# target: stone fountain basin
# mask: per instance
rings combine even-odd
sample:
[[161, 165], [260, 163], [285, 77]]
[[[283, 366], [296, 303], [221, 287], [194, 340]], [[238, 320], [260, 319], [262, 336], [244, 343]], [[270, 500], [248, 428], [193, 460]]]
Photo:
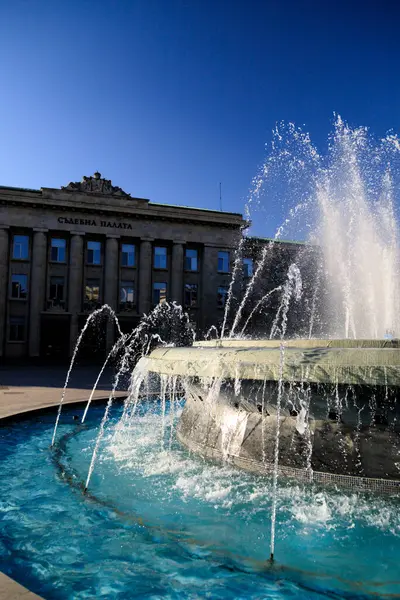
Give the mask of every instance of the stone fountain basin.
[[[214, 342], [200, 342], [189, 348], [157, 348], [145, 360], [149, 372], [180, 378], [185, 389], [186, 403], [177, 428], [178, 439], [188, 448], [210, 458], [230, 461], [240, 467], [254, 472], [265, 473], [273, 470], [277, 422], [276, 413], [277, 383], [282, 377], [283, 383], [280, 431], [279, 467], [282, 474], [325, 484], [338, 484], [346, 487], [393, 492], [399, 490], [400, 480], [399, 462], [400, 442], [399, 415], [395, 390], [400, 386], [400, 349], [398, 340], [287, 340], [281, 343], [274, 340], [225, 340]], [[366, 406], [363, 423], [358, 423], [358, 409], [344, 400], [342, 414], [332, 416], [327, 406], [324, 389], [336, 389], [343, 401], [345, 391], [350, 386], [358, 391], [353, 394]], [[307, 410], [306, 427], [299, 419], [299, 412], [292, 414], [287, 405], [288, 387], [292, 383], [298, 391], [304, 383], [310, 384], [311, 401]], [[385, 422], [371, 419], [370, 400], [373, 396], [376, 403], [376, 411]], [[261, 408], [252, 391], [264, 387], [264, 402]], [[213, 382], [220, 382], [214, 395], [207, 392]]]

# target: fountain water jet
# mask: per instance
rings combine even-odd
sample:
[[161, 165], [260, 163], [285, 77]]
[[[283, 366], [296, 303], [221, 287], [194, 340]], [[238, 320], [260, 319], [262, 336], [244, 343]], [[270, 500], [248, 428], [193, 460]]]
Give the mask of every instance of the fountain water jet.
[[[140, 356], [144, 357], [149, 353], [155, 341], [165, 345], [159, 334], [152, 331], [157, 326], [160, 330], [169, 320], [173, 335], [181, 336], [186, 343], [194, 338], [194, 332], [190, 329], [188, 316], [183, 313], [182, 307], [173, 302], [159, 304], [149, 315], [145, 315], [138, 326], [129, 337], [129, 342], [124, 349], [124, 353], [109, 396], [94, 447], [84, 490], [87, 491], [97, 458], [101, 442], [103, 438], [106, 425], [121, 375], [127, 371], [129, 364]], [[137, 401], [140, 387], [147, 373], [140, 371], [140, 360], [132, 376], [131, 384], [125, 404], [124, 419], [129, 405], [134, 396], [134, 411]], [[179, 332], [178, 323], [183, 324], [183, 329]]]
[[108, 354], [104, 362], [96, 380], [93, 387], [86, 406], [82, 418], [81, 423], [85, 423], [86, 416], [91, 404], [95, 391], [103, 373], [111, 357], [115, 356], [118, 351], [129, 338], [129, 336], [122, 335], [117, 341], [114, 345], [111, 350]]
[[240, 333], [239, 337], [243, 337], [245, 331], [251, 319], [256, 312], [265, 302], [273, 293], [277, 292], [282, 290], [282, 286], [278, 286], [271, 290], [272, 291], [266, 293], [257, 303], [250, 313], [249, 317], [247, 319]]
[[114, 311], [110, 306], [105, 304], [100, 308], [90, 314], [76, 342], [73, 354], [67, 374], [62, 393], [57, 414], [56, 420], [51, 443], [52, 447], [55, 441], [57, 429], [68, 384], [69, 380], [75, 361], [80, 345], [86, 331], [92, 322], [101, 314], [108, 311], [109, 316], [113, 318], [117, 326], [119, 335], [122, 337], [122, 332], [119, 325], [118, 319]]
[[[331, 152], [331, 161], [322, 171], [316, 183], [316, 198], [320, 215], [314, 238], [321, 246], [328, 277], [326, 281], [333, 319], [332, 335], [359, 338], [382, 338], [387, 330], [400, 331], [400, 314], [399, 295], [395, 287], [399, 274], [400, 260], [397, 225], [394, 212], [393, 181], [386, 165], [383, 169], [381, 179], [373, 184], [369, 181], [370, 156], [375, 150], [371, 145], [365, 128], [351, 129], [338, 117]], [[383, 151], [382, 146], [376, 149], [379, 158]]]
[[281, 415], [281, 406], [283, 390], [283, 376], [284, 354], [284, 345], [281, 343], [280, 351], [281, 355], [280, 366], [280, 375], [278, 384], [278, 388], [276, 408], [276, 431], [275, 438], [274, 459], [273, 478], [272, 499], [271, 522], [270, 561], [274, 562], [275, 544], [276, 518], [277, 502], [277, 495], [279, 460], [279, 443]]

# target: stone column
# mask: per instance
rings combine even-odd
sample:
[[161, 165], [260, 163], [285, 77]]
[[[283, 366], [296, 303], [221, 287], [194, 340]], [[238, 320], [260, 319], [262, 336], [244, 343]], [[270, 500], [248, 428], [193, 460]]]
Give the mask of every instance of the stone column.
[[[104, 302], [110, 306], [116, 313], [118, 309], [118, 285], [119, 273], [118, 268], [119, 242], [118, 244], [119, 236], [108, 235], [106, 240], [105, 253], [105, 265], [104, 288]], [[115, 340], [115, 327], [113, 318], [109, 318], [107, 323], [106, 344], [107, 353], [111, 350]]]
[[152, 238], [142, 238], [140, 245], [139, 272], [139, 285], [138, 308], [139, 314], [143, 315], [144, 313], [148, 314], [151, 309], [151, 297], [152, 289], [151, 291], [152, 271]]
[[183, 301], [183, 247], [184, 241], [177, 241], [173, 243], [172, 252], [171, 279], [171, 300], [176, 302], [181, 305]]
[[8, 270], [9, 248], [9, 239], [8, 226], [0, 224], [0, 358], [3, 354], [5, 341], [6, 321], [6, 312], [8, 289], [9, 289], [8, 282]]
[[39, 357], [40, 353], [40, 337], [41, 313], [44, 309], [46, 290], [47, 242], [46, 229], [34, 229], [32, 249], [32, 257], [30, 279], [30, 283], [29, 332], [29, 357]]
[[78, 327], [78, 314], [82, 309], [82, 290], [83, 260], [84, 256], [83, 239], [84, 233], [71, 232], [70, 246], [69, 251], [69, 269], [68, 292], [68, 310], [71, 314], [70, 331], [70, 355], [71, 357], [79, 334]]
[[217, 325], [221, 315], [217, 310], [217, 290], [218, 286], [217, 275], [217, 260], [218, 252], [213, 246], [204, 245], [201, 263], [201, 315], [200, 322], [204, 334], [212, 324]]

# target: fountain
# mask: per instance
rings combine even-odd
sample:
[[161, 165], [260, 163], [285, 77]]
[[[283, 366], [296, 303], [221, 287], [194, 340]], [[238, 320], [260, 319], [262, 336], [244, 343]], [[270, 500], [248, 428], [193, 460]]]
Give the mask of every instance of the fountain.
[[[78, 423], [71, 423], [70, 408], [61, 413], [69, 377], [82, 337], [96, 316], [91, 316], [80, 335], [63, 390], [46, 465], [45, 510], [38, 510], [29, 472], [47, 449], [53, 423], [46, 419], [36, 423], [37, 434], [28, 440], [17, 423], [10, 431], [5, 458], [6, 476], [0, 482], [1, 495], [26, 506], [27, 526], [8, 508], [4, 540], [12, 546], [10, 531], [19, 533], [15, 551], [23, 565], [29, 559], [43, 584], [37, 591], [50, 594], [51, 586], [60, 585], [64, 597], [127, 597], [135, 587], [138, 597], [301, 598], [399, 596], [400, 523], [398, 505], [400, 482], [400, 410], [397, 396], [400, 383], [400, 320], [398, 286], [399, 252], [395, 214], [398, 139], [391, 135], [377, 144], [370, 141], [366, 129], [351, 129], [338, 118], [327, 157], [320, 156], [306, 135], [292, 125], [276, 128], [272, 149], [251, 188], [246, 217], [261, 209], [263, 189], [280, 198], [290, 183], [296, 200], [273, 238], [263, 244], [254, 271], [238, 301], [242, 259], [251, 242], [245, 236], [238, 247], [223, 319], [206, 333], [204, 341], [195, 341], [187, 317], [178, 305], [159, 304], [129, 336], [121, 335], [104, 363]], [[310, 232], [278, 282], [273, 271], [275, 253], [282, 238], [292, 229], [299, 230], [301, 220]], [[92, 405], [94, 391], [111, 357], [122, 357], [105, 408]], [[121, 376], [130, 375], [129, 391], [122, 406], [113, 401]], [[26, 475], [22, 488], [11, 476], [16, 470]], [[82, 587], [82, 564], [89, 573], [90, 586]], [[275, 189], [277, 173], [283, 173], [288, 178]], [[47, 536], [48, 523], [58, 523]], [[260, 331], [259, 337], [248, 336], [248, 331]], [[9, 463], [15, 446], [21, 449]]]
[[[400, 347], [392, 332], [400, 330], [398, 282], [400, 259], [394, 204], [392, 168], [389, 158], [394, 139], [384, 139], [379, 149], [371, 147], [366, 129], [352, 130], [338, 117], [328, 160], [324, 163], [306, 136], [291, 126], [291, 140], [302, 148], [291, 160], [306, 156], [312, 165], [316, 204], [305, 203], [310, 221], [315, 220], [311, 241], [317, 242], [321, 253], [307, 326], [309, 339], [285, 339], [291, 301], [301, 300], [303, 289], [301, 270], [295, 262], [289, 266], [286, 283], [261, 295], [240, 331], [242, 336], [255, 311], [273, 292], [281, 292], [281, 301], [272, 323], [269, 340], [234, 339], [245, 307], [262, 277], [282, 228], [263, 250], [235, 314], [228, 338], [224, 338], [233, 301], [233, 291], [243, 254], [244, 238], [238, 248], [221, 331], [221, 339], [211, 342], [198, 342], [191, 348], [167, 348], [154, 350], [150, 356], [140, 360], [140, 367], [183, 386], [186, 403], [177, 428], [177, 437], [187, 448], [208, 458], [228, 461], [238, 467], [261, 474], [273, 474], [270, 557], [274, 559], [277, 485], [278, 474], [324, 485], [339, 485], [346, 488], [394, 493], [400, 489], [400, 407], [396, 401], [400, 380]], [[259, 194], [263, 179], [278, 164], [281, 169], [282, 154], [287, 154], [287, 143], [276, 130], [277, 152], [269, 157], [254, 185], [250, 203]], [[371, 189], [362, 161], [372, 156], [383, 174], [380, 182]], [[311, 339], [314, 321], [323, 322], [327, 313], [329, 339]], [[319, 301], [320, 314], [316, 320], [317, 300], [323, 278], [326, 302]], [[300, 264], [307, 252], [297, 257]]]
[[[185, 391], [186, 404], [179, 422], [177, 435], [180, 441], [191, 449], [211, 458], [226, 459], [238, 466], [258, 473], [271, 473], [274, 466], [274, 444], [277, 428], [277, 398], [281, 398], [279, 472], [303, 480], [346, 486], [352, 489], [370, 489], [393, 492], [400, 487], [399, 454], [400, 449], [399, 424], [400, 409], [395, 400], [400, 381], [400, 349], [398, 340], [298, 340], [260, 341], [232, 340], [195, 343], [192, 348], [162, 348], [154, 350], [149, 357], [141, 359], [141, 365], [151, 372], [179, 379]], [[223, 434], [226, 427], [230, 429], [228, 438]]]

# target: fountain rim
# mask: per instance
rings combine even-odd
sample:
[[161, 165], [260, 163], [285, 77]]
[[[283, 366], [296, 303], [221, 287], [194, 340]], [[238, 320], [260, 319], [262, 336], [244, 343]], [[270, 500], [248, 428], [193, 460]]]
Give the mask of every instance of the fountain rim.
[[400, 387], [400, 345], [398, 340], [311, 340], [292, 339], [290, 340], [219, 340], [209, 342], [197, 342], [191, 347], [158, 347], [149, 356], [142, 359], [150, 372], [172, 376], [210, 378], [277, 381], [302, 382], [322, 384], [338, 384]]
[[259, 348], [279, 348], [283, 346], [286, 348], [380, 348], [400, 348], [400, 339], [396, 338], [390, 339], [372, 339], [364, 338], [360, 339], [344, 338], [303, 338], [269, 339], [226, 338], [194, 342], [193, 347], [225, 347], [246, 348], [250, 347]]

